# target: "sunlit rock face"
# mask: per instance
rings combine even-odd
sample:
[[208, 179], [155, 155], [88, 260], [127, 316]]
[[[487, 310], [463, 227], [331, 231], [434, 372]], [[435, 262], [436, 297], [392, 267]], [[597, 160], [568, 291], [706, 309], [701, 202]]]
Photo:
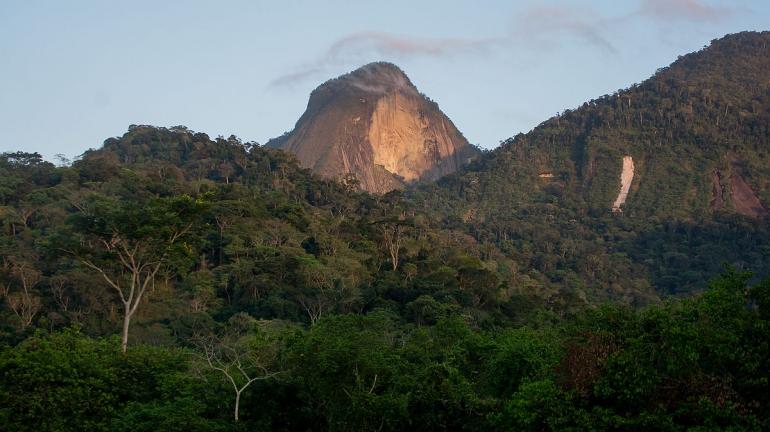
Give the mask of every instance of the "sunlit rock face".
[[620, 178], [620, 189], [617, 197], [612, 207], [612, 212], [622, 212], [621, 206], [625, 204], [634, 176], [634, 165], [632, 156], [626, 155], [622, 161], [622, 170]]
[[295, 153], [302, 165], [327, 178], [341, 178], [350, 173], [355, 174], [363, 190], [375, 193], [384, 193], [414, 182], [434, 180], [457, 170], [478, 153], [440, 110], [437, 104], [420, 94], [404, 73], [397, 66], [387, 63], [372, 63], [350, 73], [324, 83], [312, 92], [307, 109], [290, 133], [271, 141], [267, 145]]

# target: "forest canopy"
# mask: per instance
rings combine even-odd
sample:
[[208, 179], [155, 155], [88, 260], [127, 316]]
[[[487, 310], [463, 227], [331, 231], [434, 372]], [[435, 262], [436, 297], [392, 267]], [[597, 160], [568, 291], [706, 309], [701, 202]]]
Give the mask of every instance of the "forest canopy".
[[[770, 430], [770, 278], [770, 233], [762, 209], [746, 215], [732, 190], [741, 186], [762, 204], [770, 202], [768, 39], [768, 32], [731, 35], [664, 68], [648, 81], [565, 112], [483, 154], [466, 168], [435, 183], [375, 196], [361, 191], [354, 175], [327, 181], [300, 167], [292, 155], [230, 136], [213, 138], [180, 125], [170, 128], [136, 125], [71, 163], [51, 164], [36, 153], [0, 153], [0, 425], [7, 431], [452, 430]], [[624, 156], [633, 153], [637, 175], [620, 212], [611, 210]]]

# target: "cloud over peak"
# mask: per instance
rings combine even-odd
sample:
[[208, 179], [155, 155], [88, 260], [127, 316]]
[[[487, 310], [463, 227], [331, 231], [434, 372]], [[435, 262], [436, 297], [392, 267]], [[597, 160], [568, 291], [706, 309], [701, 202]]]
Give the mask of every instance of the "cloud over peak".
[[350, 34], [339, 39], [332, 44], [327, 53], [327, 57], [335, 59], [348, 55], [355, 55], [367, 52], [373, 52], [382, 56], [392, 56], [405, 57], [417, 55], [436, 56], [444, 56], [462, 52], [476, 51], [485, 48], [490, 39], [482, 39], [478, 40], [458, 38], [427, 38], [405, 37], [383, 32], [359, 32]]
[[686, 23], [701, 25], [711, 25], [720, 22], [735, 12], [732, 6], [715, 5], [704, 0], [640, 0], [631, 6], [626, 14], [608, 16], [601, 11], [584, 6], [579, 7], [555, 1], [543, 4], [533, 2], [515, 15], [511, 27], [502, 29], [500, 35], [479, 38], [457, 37], [442, 38], [400, 35], [378, 31], [366, 31], [350, 33], [335, 40], [320, 57], [277, 78], [270, 83], [271, 87], [290, 86], [309, 79], [326, 75], [332, 70], [377, 60], [403, 61], [418, 57], [445, 58], [461, 55], [499, 52], [500, 48], [539, 50], [576, 43], [583, 43], [607, 55], [618, 55], [619, 51], [614, 43], [631, 22], [651, 24]]
[[436, 38], [405, 36], [384, 32], [369, 31], [348, 34], [334, 41], [321, 57], [312, 63], [304, 65], [293, 72], [284, 75], [272, 81], [270, 85], [274, 87], [279, 86], [291, 85], [320, 74], [336, 66], [347, 64], [355, 64], [365, 62], [373, 56], [379, 59], [392, 59], [403, 60], [415, 57], [448, 57], [460, 54], [465, 54], [484, 51], [494, 44], [502, 42], [504, 39], [486, 38], [482, 39], [460, 38]]
[[667, 21], [675, 21], [684, 20], [694, 22], [708, 22], [712, 23], [720, 21], [730, 14], [732, 10], [726, 7], [714, 6], [699, 0], [642, 0], [639, 10], [639, 14], [648, 18]]

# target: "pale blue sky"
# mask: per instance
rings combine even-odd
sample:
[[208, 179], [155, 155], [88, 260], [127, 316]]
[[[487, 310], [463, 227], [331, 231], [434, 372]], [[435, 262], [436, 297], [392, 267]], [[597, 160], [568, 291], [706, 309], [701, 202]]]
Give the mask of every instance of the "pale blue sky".
[[100, 146], [105, 138], [122, 135], [129, 124], [180, 125], [215, 136], [232, 134], [262, 143], [290, 129], [305, 108], [309, 92], [324, 81], [371, 61], [386, 60], [399, 64], [421, 91], [438, 103], [471, 142], [490, 149], [517, 132], [525, 132], [557, 112], [640, 81], [683, 54], [701, 48], [712, 39], [741, 30], [770, 30], [770, 1], [669, 0], [588, 1], [414, 1], [156, 1], [0, 0], [0, 151], [38, 151], [48, 158], [59, 152], [71, 157]]

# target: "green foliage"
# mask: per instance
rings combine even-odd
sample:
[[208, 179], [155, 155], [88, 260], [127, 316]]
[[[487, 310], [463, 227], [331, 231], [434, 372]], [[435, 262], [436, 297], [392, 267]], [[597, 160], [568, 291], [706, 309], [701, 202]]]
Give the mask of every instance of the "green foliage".
[[120, 354], [118, 341], [111, 339], [88, 339], [72, 329], [49, 336], [41, 334], [30, 337], [16, 347], [5, 349], [1, 354], [0, 367], [2, 382], [0, 421], [8, 431], [56, 431], [107, 430], [111, 420], [118, 415], [125, 402], [135, 400], [153, 400], [161, 395], [161, 383], [167, 375], [177, 373], [185, 367], [185, 357], [173, 351], [144, 347], [133, 350], [126, 355]]
[[[574, 297], [566, 299], [562, 292], [551, 301], [563, 301], [566, 312], [582, 302], [619, 301], [634, 305], [648, 304], [665, 295], [688, 294], [705, 287], [707, 281], [719, 273], [723, 263], [757, 270], [762, 277], [770, 266], [766, 245], [770, 242], [766, 209], [755, 217], [740, 216], [733, 189], [735, 177], [742, 177], [765, 208], [770, 207], [770, 153], [766, 152], [770, 133], [768, 71], [770, 67], [770, 32], [744, 32], [713, 41], [708, 48], [682, 57], [642, 83], [590, 101], [545, 121], [528, 133], [505, 140], [500, 147], [483, 155], [462, 171], [410, 193], [423, 212], [457, 230], [464, 229], [481, 244], [492, 243], [542, 286], [541, 293], [567, 291]], [[623, 156], [632, 155], [635, 165], [634, 178], [622, 213], [610, 212], [618, 191]]]
[[395, 429], [406, 420], [405, 397], [396, 392], [394, 386], [403, 370], [395, 350], [399, 338], [398, 329], [387, 315], [371, 314], [365, 317], [349, 315], [329, 318], [321, 321], [304, 337], [292, 347], [290, 357], [302, 386], [307, 390], [312, 406], [317, 407], [327, 421], [329, 430], [360, 430], [375, 429], [384, 424], [388, 429]]
[[[271, 361], [260, 365], [281, 372], [273, 379], [256, 382], [244, 392], [240, 427], [244, 430], [401, 430], [408, 429], [431, 430], [764, 430], [769, 426], [770, 327], [755, 293], [762, 295], [768, 283], [748, 285], [749, 275], [729, 268], [701, 295], [640, 310], [608, 305], [550, 325], [490, 331], [478, 331], [457, 315], [439, 319], [432, 325], [413, 326], [389, 312], [377, 311], [362, 315], [328, 315], [307, 329], [285, 322], [256, 320], [242, 313], [233, 317], [227, 326], [254, 354]], [[232, 430], [232, 391], [216, 370], [200, 368], [200, 352], [136, 345], [122, 354], [115, 339], [93, 339], [71, 329], [48, 335], [40, 333], [0, 352], [0, 417], [6, 430]]]
[[[579, 426], [583, 416], [572, 407], [568, 396], [563, 393], [551, 380], [542, 380], [523, 383], [516, 393], [512, 395], [511, 399], [505, 403], [501, 412], [492, 415], [494, 425], [500, 429], [529, 431], [552, 430], [582, 430]], [[590, 426], [587, 421], [581, 426]]]
[[111, 430], [117, 432], [152, 432], [156, 431], [181, 432], [208, 432], [229, 431], [233, 429], [226, 421], [206, 419], [202, 414], [205, 408], [200, 402], [187, 398], [177, 398], [160, 404], [156, 402], [148, 403], [129, 403], [124, 409], [122, 415], [112, 422]]
[[551, 377], [561, 356], [561, 347], [558, 339], [552, 330], [535, 331], [525, 327], [499, 333], [496, 338], [496, 350], [489, 360], [486, 372], [489, 385], [497, 396], [506, 397], [511, 395], [524, 383], [529, 380], [545, 379]]
[[[768, 267], [770, 233], [764, 223], [735, 214], [729, 195], [721, 206], [711, 205], [715, 171], [727, 197], [730, 172], [743, 176], [762, 202], [770, 202], [768, 160], [767, 33], [732, 35], [701, 52], [683, 57], [648, 81], [551, 118], [527, 135], [517, 135], [464, 170], [434, 185], [376, 196], [355, 192], [355, 178], [341, 184], [313, 176], [290, 155], [231, 138], [215, 138], [180, 127], [131, 126], [122, 137], [112, 138], [68, 167], [56, 167], [32, 152], [0, 154], [0, 424], [8, 431], [129, 430], [770, 430], [770, 279], [758, 282]], [[125, 284], [134, 279], [123, 260], [130, 255], [141, 259], [147, 291], [132, 322], [132, 343], [123, 354], [115, 337], [122, 318], [117, 291], [105, 289], [104, 273]], [[619, 157], [633, 153], [638, 173], [622, 215], [609, 213], [620, 170]], [[264, 378], [242, 388], [239, 423], [233, 424], [233, 382], [205, 360], [212, 353], [233, 372], [245, 367]], [[758, 278], [737, 269], [760, 270]]]

